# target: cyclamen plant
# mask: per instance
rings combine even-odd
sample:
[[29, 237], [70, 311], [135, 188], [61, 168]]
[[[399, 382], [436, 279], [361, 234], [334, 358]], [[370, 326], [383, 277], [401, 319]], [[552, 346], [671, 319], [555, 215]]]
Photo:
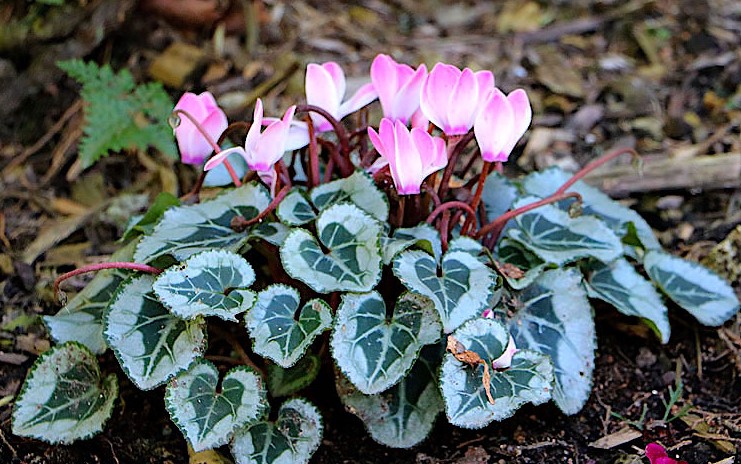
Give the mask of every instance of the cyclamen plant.
[[[307, 104], [290, 107], [280, 119], [264, 117], [262, 101], [256, 103], [253, 122], [229, 124], [209, 93], [183, 95], [172, 118], [183, 162], [205, 164], [205, 170], [192, 192], [179, 200], [162, 194], [144, 216], [132, 219], [114, 262], [82, 268], [57, 278], [56, 286], [71, 274], [102, 271], [56, 315], [44, 318], [56, 346], [36, 360], [12, 413], [14, 434], [65, 444], [98, 433], [111, 415], [117, 393], [116, 373], [101, 373], [96, 357], [111, 348], [125, 373], [138, 388], [149, 390], [165, 384], [166, 410], [196, 452], [229, 444], [237, 463], [307, 462], [320, 443], [323, 427], [319, 410], [298, 394], [315, 379], [323, 362], [332, 362], [338, 395], [348, 411], [361, 418], [374, 440], [392, 447], [411, 447], [425, 439], [440, 411], [457, 427], [480, 428], [513, 415], [523, 404], [553, 401], [566, 414], [577, 414], [590, 395], [596, 343], [591, 300], [603, 300], [627, 315], [642, 318], [664, 344], [669, 341], [670, 327], [662, 293], [706, 325], [720, 326], [740, 308], [732, 287], [704, 267], [666, 253], [641, 216], [581, 181], [584, 175], [605, 162], [633, 150], [619, 150], [591, 163], [573, 176], [555, 167], [513, 181], [502, 174], [502, 166], [532, 120], [528, 96], [521, 88], [506, 95], [495, 87], [493, 74], [439, 63], [428, 73], [424, 64], [415, 69], [380, 54], [371, 65], [371, 82], [345, 101], [345, 75], [336, 63], [309, 64], [306, 75]], [[206, 173], [225, 165], [234, 186], [202, 201], [200, 192]], [[214, 336], [231, 343], [237, 358], [209, 357], [207, 337]], [[384, 115], [377, 126], [368, 125], [367, 105], [378, 97]], [[228, 134], [247, 128], [245, 145], [220, 150]], [[243, 176], [236, 163], [242, 157], [250, 170]], [[471, 172], [480, 156], [484, 167]]]

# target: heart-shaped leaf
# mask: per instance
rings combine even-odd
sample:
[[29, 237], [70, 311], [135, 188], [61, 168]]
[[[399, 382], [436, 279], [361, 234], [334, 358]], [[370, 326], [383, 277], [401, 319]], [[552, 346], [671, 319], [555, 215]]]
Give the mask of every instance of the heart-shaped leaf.
[[620, 259], [608, 265], [596, 262], [592, 263], [586, 272], [587, 278], [587, 290], [590, 297], [598, 298], [611, 304], [622, 313], [631, 316], [636, 316], [646, 320], [649, 325], [657, 334], [663, 343], [667, 343], [670, 335], [670, 327], [666, 308], [661, 297], [652, 284], [641, 276], [627, 260]]
[[83, 345], [73, 342], [67, 342], [46, 352], [36, 360], [27, 377], [16, 401], [12, 417], [12, 430], [15, 435], [36, 438], [52, 444], [67, 444], [79, 439], [86, 439], [101, 431], [104, 425], [111, 415], [118, 392], [117, 378], [113, 373], [102, 379], [98, 363], [94, 354]]
[[196, 361], [187, 371], [180, 374], [168, 384], [165, 394], [165, 403], [171, 417], [196, 452], [217, 447], [227, 443], [235, 430], [255, 422], [261, 418], [268, 407], [262, 380], [253, 370], [245, 366], [236, 367], [227, 372], [219, 385], [219, 371], [211, 362], [204, 360]]
[[[509, 341], [509, 334], [502, 324], [492, 319], [477, 318], [468, 321], [456, 330], [452, 336], [462, 348], [476, 354], [483, 364], [468, 364], [460, 361], [451, 353], [447, 353], [443, 362], [440, 375], [440, 386], [448, 419], [451, 424], [466, 428], [482, 428], [495, 420], [500, 421], [513, 415], [519, 407], [527, 403], [538, 405], [548, 401], [551, 397], [553, 377], [553, 367], [547, 356], [530, 350], [520, 350], [513, 356], [510, 368], [495, 371], [491, 366], [491, 362], [503, 354]], [[489, 374], [488, 390], [494, 402], [488, 400], [485, 372]]]
[[480, 315], [483, 310], [493, 306], [498, 298], [500, 286], [496, 273], [468, 251], [460, 249], [451, 249], [443, 256], [439, 274], [437, 262], [428, 254], [419, 250], [411, 250], [401, 253], [394, 259], [393, 272], [409, 290], [425, 295], [432, 300], [440, 316], [445, 333], [450, 333], [467, 320]]
[[423, 296], [411, 293], [406, 293], [400, 296], [396, 303], [392, 317], [388, 319], [386, 306], [380, 294], [375, 291], [365, 294], [345, 294], [337, 311], [331, 342], [332, 354], [339, 368], [362, 393], [373, 394], [381, 392], [396, 384], [408, 371], [414, 363], [420, 350], [424, 345], [435, 343], [440, 337], [440, 324], [431, 301]]
[[291, 368], [283, 368], [277, 364], [271, 363], [267, 363], [267, 377], [268, 389], [272, 397], [278, 397], [289, 396], [301, 390], [313, 382], [317, 376], [321, 366], [321, 359], [316, 355], [309, 353], [302, 357]]
[[258, 238], [278, 247], [282, 246], [285, 240], [293, 229], [279, 222], [266, 222], [264, 221], [252, 228], [249, 234], [250, 239]]
[[323, 428], [320, 412], [306, 400], [298, 398], [287, 401], [281, 406], [276, 422], [261, 422], [239, 431], [235, 435], [231, 448], [232, 454], [238, 464], [306, 464], [321, 443]]
[[380, 278], [381, 272], [381, 257], [379, 249], [379, 240], [382, 230], [380, 224], [353, 204], [340, 204], [331, 206], [321, 213], [316, 223], [318, 236], [325, 250], [309, 232], [303, 229], [296, 229], [286, 238], [280, 252], [283, 265], [290, 276], [303, 282], [319, 293], [326, 293], [334, 291], [350, 291], [359, 292], [368, 291], [374, 287]]
[[255, 300], [255, 293], [247, 288], [255, 281], [255, 274], [250, 264], [241, 256], [225, 250], [210, 250], [193, 256], [178, 266], [171, 266], [156, 279], [153, 288], [162, 303], [175, 315], [183, 319], [193, 319], [200, 316], [216, 316], [224, 320], [237, 322], [235, 316], [251, 308]]
[[183, 260], [198, 252], [214, 249], [238, 250], [247, 239], [247, 233], [232, 230], [231, 222], [234, 217], [241, 216], [247, 219], [254, 218], [270, 204], [270, 196], [265, 188], [255, 183], [249, 183], [220, 195], [213, 199], [194, 205], [174, 207], [167, 210], [151, 235], [143, 237], [137, 248], [134, 258], [135, 262], [150, 262], [161, 256], [171, 255], [178, 260]]
[[591, 392], [596, 336], [592, 310], [583, 287], [581, 276], [575, 269], [561, 270], [557, 269], [547, 271], [537, 279], [533, 285], [504, 299], [515, 313], [509, 324], [509, 329], [516, 342], [517, 348], [528, 348], [550, 356], [554, 365], [556, 381], [553, 398], [558, 407], [567, 414], [575, 414], [584, 406]]
[[291, 367], [303, 355], [307, 348], [319, 334], [331, 326], [332, 316], [330, 307], [323, 301], [319, 299], [314, 299], [305, 303], [296, 317], [297, 311], [300, 305], [300, 293], [295, 289], [286, 285], [276, 284], [269, 287], [259, 293], [255, 306], [245, 317], [245, 322], [253, 342], [253, 350], [257, 353], [274, 361], [281, 366], [285, 368]]
[[442, 255], [442, 247], [439, 232], [430, 225], [424, 223], [417, 226], [409, 228], [402, 228], [396, 229], [391, 237], [381, 237], [381, 246], [384, 264], [389, 265], [394, 257], [403, 251], [413, 246], [417, 246], [434, 256], [435, 260], [438, 261]]
[[708, 326], [720, 326], [739, 311], [739, 301], [731, 286], [724, 280], [702, 265], [659, 251], [650, 251], [645, 255], [643, 264], [649, 276], [661, 289], [672, 300], [691, 314], [701, 323]]
[[188, 322], [173, 315], [159, 302], [153, 290], [154, 276], [142, 275], [131, 279], [123, 284], [104, 314], [104, 334], [108, 344], [114, 351], [123, 369], [132, 381], [142, 390], [152, 389], [164, 383], [179, 372], [187, 369], [191, 363], [202, 355], [206, 348], [205, 322], [201, 317]]
[[310, 193], [310, 197], [314, 205], [321, 211], [332, 205], [347, 202], [351, 202], [381, 222], [386, 222], [389, 214], [389, 205], [385, 194], [376, 187], [371, 177], [363, 171], [357, 171], [348, 177], [317, 186]]
[[395, 448], [408, 448], [416, 445], [426, 438], [434, 425], [436, 416], [443, 410], [443, 403], [437, 385], [437, 369], [440, 362], [441, 348], [437, 346], [427, 346], [422, 351], [419, 358], [409, 373], [397, 384], [384, 392], [372, 395], [366, 395], [360, 392], [340, 373], [337, 378], [337, 391], [347, 410], [362, 420], [373, 439], [384, 445]]
[[[581, 216], [573, 218], [566, 212], [553, 205], [545, 205], [517, 216], [515, 220], [517, 227], [508, 228], [507, 236], [520, 243], [547, 262], [561, 265], [586, 257], [592, 257], [603, 262], [610, 262], [623, 255], [623, 247], [620, 240], [607, 225], [595, 216]], [[516, 202], [514, 206], [516, 208], [538, 201], [536, 197], [527, 197]]]
[[276, 209], [276, 213], [279, 219], [284, 223], [291, 226], [296, 226], [304, 224], [313, 220], [316, 218], [316, 214], [305, 193], [297, 188], [293, 188], [280, 203]]

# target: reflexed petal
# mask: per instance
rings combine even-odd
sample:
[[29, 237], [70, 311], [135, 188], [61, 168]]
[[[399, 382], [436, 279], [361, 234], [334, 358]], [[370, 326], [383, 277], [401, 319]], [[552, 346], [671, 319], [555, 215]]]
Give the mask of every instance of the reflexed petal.
[[[305, 85], [306, 89], [307, 103], [324, 109], [334, 117], [337, 117], [339, 109], [341, 96], [338, 96], [336, 85], [330, 73], [322, 66], [317, 64], [312, 63], [307, 66]], [[325, 119], [313, 113], [311, 113], [312, 119], [316, 121], [316, 118]]]
[[502, 369], [509, 368], [511, 365], [513, 355], [519, 350], [516, 347], [515, 342], [512, 336], [510, 335], [508, 344], [505, 350], [501, 356], [494, 360], [493, 360], [491, 364], [494, 369]]
[[283, 121], [271, 124], [262, 134], [259, 141], [254, 147], [254, 152], [250, 154], [251, 160], [248, 160], [248, 165], [252, 170], [259, 171], [263, 171], [269, 168], [281, 158], [285, 150], [288, 128]]
[[321, 65], [331, 78], [335, 88], [338, 103], [342, 101], [345, 95], [346, 89], [346, 81], [345, 77], [344, 72], [340, 66], [335, 62], [327, 62]]
[[528, 97], [525, 91], [521, 89], [517, 89], [507, 96], [507, 100], [513, 111], [513, 125], [508, 142], [502, 150], [508, 155], [512, 151], [531, 123], [532, 117], [532, 110], [530, 106]]
[[389, 165], [388, 160], [384, 157], [380, 156], [382, 157], [377, 158], [372, 165], [367, 168], [367, 171], [372, 175], [376, 173]]
[[206, 119], [201, 122], [202, 126], [208, 134], [212, 137], [215, 142], [218, 142], [218, 140], [229, 125], [226, 115], [220, 110], [218, 111], [213, 111]]
[[373, 84], [369, 83], [363, 85], [354, 93], [352, 97], [341, 105], [338, 114], [338, 119], [342, 119], [347, 115], [352, 113], [360, 109], [369, 104], [378, 98], [378, 94]]
[[223, 163], [229, 156], [236, 153], [243, 157], [247, 162], [247, 156], [244, 149], [241, 147], [234, 147], [222, 151], [211, 158], [207, 161], [204, 167], [204, 171], [208, 171]]
[[386, 149], [384, 145], [383, 141], [378, 133], [371, 127], [369, 127], [368, 132], [369, 138], [372, 144], [381, 157], [386, 158]]
[[495, 79], [493, 73], [490, 71], [485, 70], [476, 72], [475, 75], [478, 85], [479, 101], [484, 102], [488, 96], [489, 92], [493, 90], [495, 86]]
[[310, 143], [308, 124], [301, 121], [293, 121], [290, 125], [286, 142], [286, 151], [290, 151], [297, 150], [306, 146]]
[[221, 110], [213, 95], [209, 91], [205, 91], [198, 95], [201, 100], [201, 102], [207, 113], [211, 113], [213, 111], [217, 109], [221, 112]]
[[270, 193], [271, 197], [275, 197], [276, 192], [277, 176], [275, 169], [270, 169], [266, 170], [257, 172], [260, 178], [269, 188]]
[[261, 126], [263, 122], [263, 105], [261, 99], [258, 98], [256, 102], [255, 107], [253, 114], [253, 121], [248, 131], [245, 142], [245, 147], [249, 152], [251, 146], [252, 147], [259, 141], [260, 135]]
[[421, 90], [420, 106], [424, 114], [433, 124], [442, 129], [447, 125], [450, 97], [461, 74], [460, 70], [454, 66], [441, 63], [437, 63], [433, 68], [426, 78]]
[[478, 83], [475, 75], [470, 69], [466, 68], [462, 72], [452, 92], [449, 97], [450, 101], [448, 112], [448, 125], [442, 129], [448, 135], [462, 135], [468, 132], [473, 125], [476, 114], [475, 108], [479, 105]]
[[489, 98], [476, 119], [474, 126], [474, 132], [484, 160], [488, 162], [497, 161], [505, 161], [510, 152], [503, 152], [509, 143], [514, 124], [514, 116], [511, 106], [501, 90], [495, 89]]
[[[420, 96], [421, 88], [427, 74], [426, 66], [423, 63], [405, 82], [396, 94], [389, 116], [393, 118], [402, 120], [402, 122], [407, 123], [414, 113], [419, 109], [420, 103]], [[387, 114], [385, 107], [384, 114]]]
[[414, 194], [419, 193], [422, 180], [422, 168], [420, 156], [413, 142], [409, 131], [402, 122], [396, 121], [394, 128], [395, 138], [394, 154], [388, 158], [392, 176], [394, 180], [399, 194]]
[[186, 164], [200, 165], [203, 161], [212, 151], [210, 144], [205, 139], [201, 133], [197, 129], [186, 117], [182, 117], [180, 125], [174, 130], [181, 156], [181, 161]]
[[411, 126], [421, 128], [427, 130], [430, 122], [421, 109], [417, 109], [411, 117]]
[[[200, 96], [190, 92], [185, 92], [180, 98], [175, 106], [175, 110], [181, 110], [188, 113], [197, 120], [200, 121], [208, 116], [208, 111]], [[186, 118], [181, 117], [181, 120]]]
[[378, 95], [384, 114], [387, 115], [392, 107], [399, 86], [398, 81], [397, 64], [390, 56], [383, 54], [378, 54], [372, 63], [370, 70], [371, 79], [374, 87]]

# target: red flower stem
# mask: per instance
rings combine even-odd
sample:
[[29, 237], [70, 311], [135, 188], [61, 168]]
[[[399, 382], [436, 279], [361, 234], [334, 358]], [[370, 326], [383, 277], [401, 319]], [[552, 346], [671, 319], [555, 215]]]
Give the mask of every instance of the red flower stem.
[[276, 208], [289, 192], [291, 188], [289, 185], [285, 185], [278, 193], [268, 206], [256, 216], [253, 218], [248, 220], [240, 216], [236, 216], [232, 221], [231, 225], [233, 229], [242, 231], [251, 226], [260, 222]]
[[441, 204], [441, 202], [436, 192], [427, 182], [423, 183], [423, 188], [426, 193], [431, 197], [435, 208], [439, 207]]
[[349, 140], [347, 132], [343, 125], [324, 109], [313, 105], [298, 105], [296, 109], [296, 113], [306, 113], [313, 112], [322, 116], [331, 124], [340, 144], [340, 155], [338, 160], [336, 161], [343, 177], [347, 177], [352, 174], [354, 169], [349, 160], [350, 153]]
[[405, 209], [406, 205], [406, 196], [402, 195], [403, 196], [399, 196], [399, 200], [398, 205], [396, 221], [397, 223], [397, 227], [403, 227]]
[[575, 183], [583, 178], [589, 173], [621, 155], [629, 153], [636, 159], [640, 160], [640, 156], [633, 148], [626, 147], [616, 149], [609, 153], [589, 163], [583, 168], [576, 173], [554, 193], [554, 195], [563, 193]]
[[438, 192], [438, 196], [443, 201], [449, 188], [449, 181], [455, 168], [455, 165], [458, 157], [466, 146], [474, 137], [473, 131], [461, 136], [456, 136], [448, 138], [448, 163], [444, 171], [441, 183]]
[[[485, 161], [482, 168], [481, 172], [479, 175], [478, 185], [475, 192], [471, 205], [472, 210], [475, 212], [478, 207], [480, 203], [486, 178], [487, 178], [492, 163]], [[472, 223], [470, 216], [464, 224], [461, 230], [461, 235], [467, 235]]]
[[[197, 129], [211, 147], [215, 154], [221, 153], [221, 148], [214, 141], [199, 122], [191, 115], [186, 111], [177, 108], [173, 113], [185, 116]], [[235, 186], [240, 187], [242, 184], [228, 160], [224, 160], [224, 164]]]
[[443, 253], [446, 253], [448, 249], [448, 237], [449, 231], [448, 233], [450, 218], [450, 214], [449, 210], [445, 210], [442, 215], [440, 226], [441, 248]]
[[306, 121], [308, 125], [309, 135], [309, 148], [308, 146], [309, 158], [308, 187], [311, 188], [319, 184], [320, 178], [319, 167], [318, 148], [315, 129], [311, 118], [307, 114]]
[[581, 195], [575, 192], [554, 194], [546, 198], [523, 206], [507, 212], [478, 230], [474, 237], [479, 240], [491, 233], [496, 238], [492, 241], [495, 242], [504, 227], [509, 220], [517, 216], [542, 206], [569, 198], [576, 198], [578, 202], [581, 202]]
[[435, 208], [432, 212], [428, 217], [426, 221], [428, 224], [432, 224], [439, 214], [447, 210], [458, 208], [464, 210], [468, 216], [473, 218], [473, 220], [478, 226], [478, 218], [476, 217], [475, 210], [472, 209], [470, 205], [464, 202], [460, 201], [450, 201], [441, 204]]
[[327, 183], [331, 181], [332, 175], [334, 170], [335, 164], [334, 158], [330, 157], [325, 168], [325, 173], [323, 181], [325, 183]]
[[54, 282], [53, 286], [55, 295], [59, 292], [59, 287], [62, 282], [72, 277], [83, 274], [108, 269], [128, 269], [155, 275], [161, 274], [162, 270], [148, 265], [130, 262], [107, 262], [105, 263], [98, 263], [87, 265], [63, 274], [57, 277]]

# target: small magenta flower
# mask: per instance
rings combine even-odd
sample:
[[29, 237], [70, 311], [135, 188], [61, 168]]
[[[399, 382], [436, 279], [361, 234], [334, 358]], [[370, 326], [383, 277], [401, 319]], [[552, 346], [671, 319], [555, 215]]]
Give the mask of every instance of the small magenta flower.
[[491, 364], [494, 369], [505, 369], [511, 366], [512, 359], [515, 353], [519, 351], [516, 347], [515, 342], [512, 336], [510, 334], [509, 340], [504, 352], [497, 359], [493, 360]]
[[655, 443], [651, 443], [646, 446], [646, 456], [648, 457], [650, 464], [687, 464], [687, 461], [680, 461], [673, 458], [668, 457], [667, 451], [660, 445]]
[[444, 141], [438, 137], [433, 137], [421, 128], [414, 128], [410, 131], [405, 124], [398, 120], [394, 123], [389, 118], [383, 118], [380, 124], [378, 133], [372, 128], [368, 128], [368, 132], [371, 142], [382, 157], [374, 166], [375, 171], [384, 164], [388, 164], [399, 195], [418, 194], [422, 183], [426, 177], [447, 165], [447, 156]]
[[237, 153], [244, 158], [249, 168], [259, 173], [269, 171], [276, 162], [280, 160], [286, 150], [291, 124], [296, 107], [292, 106], [286, 111], [282, 119], [273, 122], [268, 125], [264, 132], [260, 133], [263, 117], [263, 108], [262, 101], [258, 99], [255, 107], [253, 121], [247, 134], [244, 147], [235, 147], [222, 151], [207, 162], [203, 170], [207, 171], [222, 163], [232, 154]]
[[475, 120], [474, 131], [483, 159], [488, 162], [499, 161], [507, 161], [509, 155], [532, 121], [532, 112], [527, 94], [524, 90], [518, 89], [505, 96], [500, 90], [495, 88], [486, 101]]
[[[225, 114], [218, 105], [210, 92], [204, 92], [198, 95], [187, 92], [181, 96], [174, 109], [175, 111], [179, 110], [187, 113], [197, 121], [215, 143], [228, 126], [228, 121]], [[180, 116], [179, 124], [175, 127], [174, 132], [181, 155], [181, 161], [186, 164], [200, 165], [213, 150], [209, 142], [188, 117]]]
[[420, 106], [426, 117], [448, 135], [461, 135], [466, 133], [473, 127], [474, 122], [482, 103], [494, 88], [494, 75], [489, 71], [480, 71], [475, 73], [466, 67], [463, 71], [454, 66], [437, 62], [424, 81], [421, 91]]
[[[305, 84], [307, 104], [322, 108], [338, 121], [372, 102], [378, 97], [372, 83], [363, 85], [349, 100], [342, 102], [346, 89], [346, 82], [344, 73], [339, 65], [334, 62], [328, 62], [320, 65], [312, 63], [307, 66]], [[323, 117], [311, 112], [311, 117], [317, 132], [324, 132], [332, 129], [331, 124]]]
[[424, 64], [420, 65], [416, 71], [408, 65], [398, 63], [389, 56], [384, 54], [378, 54], [371, 65], [370, 72], [372, 83], [378, 95], [383, 111], [384, 117], [389, 118], [394, 121], [399, 120], [406, 125], [420, 105], [420, 94], [421, 88], [427, 74], [427, 70]]

